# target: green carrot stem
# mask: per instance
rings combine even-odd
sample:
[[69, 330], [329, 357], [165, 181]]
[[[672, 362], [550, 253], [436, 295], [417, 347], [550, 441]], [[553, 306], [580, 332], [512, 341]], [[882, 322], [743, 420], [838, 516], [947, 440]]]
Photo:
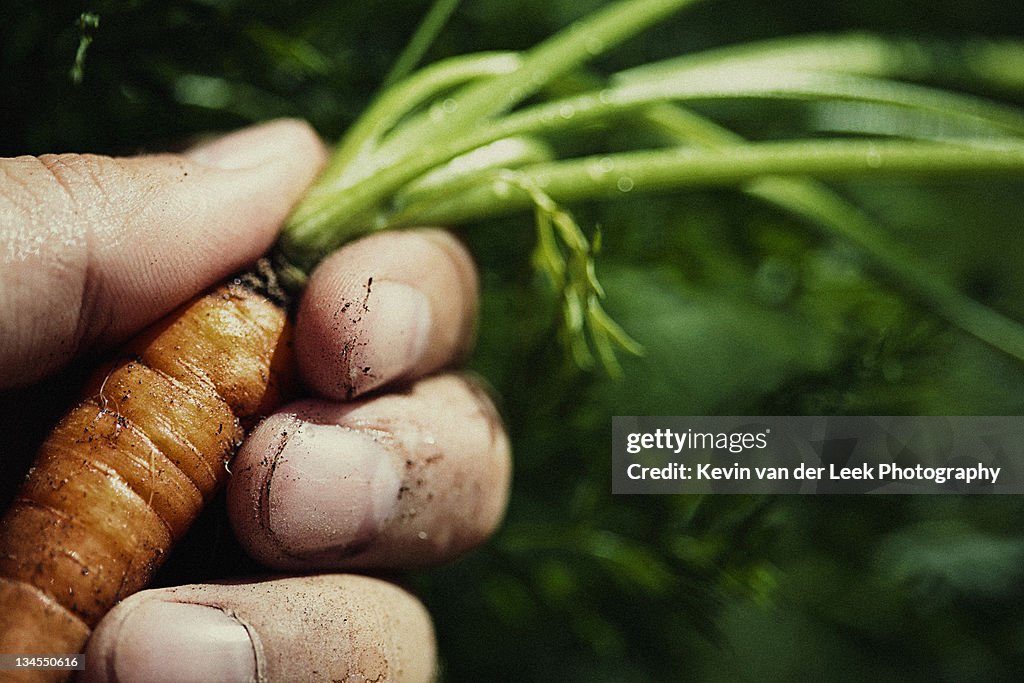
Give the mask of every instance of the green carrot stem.
[[[757, 92], [752, 84], [714, 86], [691, 84], [677, 78], [663, 81], [628, 84], [532, 107], [479, 126], [463, 135], [432, 144], [423, 143], [416, 154], [409, 152], [391, 164], [387, 145], [370, 156], [364, 167], [355, 171], [362, 180], [345, 179], [346, 162], [350, 162], [352, 143], [345, 143], [337, 161], [294, 214], [282, 238], [282, 247], [297, 264], [311, 264], [350, 236], [349, 232], [364, 230], [375, 220], [374, 211], [382, 202], [412, 180], [459, 155], [505, 137], [543, 133], [552, 134], [566, 128], [619, 116], [667, 99], [691, 97], [699, 98], [733, 96]], [[908, 85], [849, 78], [845, 79], [806, 73], [791, 73], [765, 77], [763, 96], [787, 92], [817, 97], [842, 97], [929, 109], [950, 116], [977, 120], [996, 128], [1024, 132], [1024, 118], [1016, 111], [970, 98]], [[393, 118], [381, 114], [364, 120], [385, 122], [366, 132], [359, 126], [351, 139], [370, 143]], [[808, 161], [828, 156], [815, 142], [795, 150], [809, 154]], [[521, 68], [504, 78], [489, 79], [487, 83], [500, 82], [520, 72]], [[409, 145], [407, 129], [401, 138]], [[994, 148], [999, 141], [987, 141]], [[820, 168], [813, 175], [828, 171]], [[664, 169], [653, 169], [655, 176]], [[652, 158], [652, 163], [665, 163]]]
[[667, 71], [692, 70], [723, 67], [813, 71], [949, 83], [963, 83], [1010, 92], [1024, 92], [1024, 41], [1017, 39], [974, 39], [950, 41], [909, 38], [888, 38], [862, 33], [832, 35], [807, 35], [772, 39], [724, 47], [635, 67], [621, 74], [625, 79], [650, 78]]
[[[419, 125], [411, 124], [404, 133], [411, 140], [440, 139], [475, 128], [480, 121], [509, 110], [554, 80], [596, 57], [698, 0], [626, 0], [608, 6], [575, 23], [524, 53], [521, 68], [500, 79], [490, 79], [470, 86], [455, 99], [455, 106], [442, 117], [421, 121]], [[388, 156], [393, 152], [386, 147], [382, 151]]]
[[460, 0], [435, 0], [428, 12], [406, 45], [383, 81], [381, 87], [384, 90], [406, 77], [421, 60], [427, 51], [458, 6]]
[[[466, 130], [475, 127], [480, 120], [509, 109], [556, 78], [697, 0], [626, 0], [609, 6], [580, 21], [525, 53], [518, 69], [504, 76], [468, 86], [453, 99], [453, 106], [441, 115], [406, 124], [400, 137], [383, 146], [380, 152], [384, 165], [369, 177], [339, 192], [324, 191], [315, 186], [287, 223], [278, 242], [279, 262], [290, 264], [286, 269], [298, 277], [311, 271], [318, 261], [346, 240], [372, 227], [377, 206], [408, 182], [472, 147], [443, 144]], [[329, 174], [322, 182], [329, 187], [334, 176]]]
[[[761, 176], [810, 176], [823, 179], [909, 175], [932, 178], [987, 175], [1007, 177], [1024, 177], [1024, 142], [1002, 140], [999, 146], [988, 147], [912, 142], [838, 140], [752, 143], [718, 150], [704, 150], [687, 147], [621, 153], [530, 165], [514, 171], [519, 177], [538, 186], [558, 203], [620, 196], [628, 192], [668, 191], [692, 187], [739, 185]], [[505, 182], [499, 174], [477, 179], [468, 187], [448, 188], [453, 198], [398, 208], [393, 214], [381, 216], [381, 228], [423, 222], [453, 223], [514, 212], [531, 206], [530, 196], [516, 183]]]
[[[910, 250], [890, 237], [859, 208], [845, 200], [826, 185], [812, 178], [762, 176], [742, 186], [743, 191], [798, 216], [857, 247], [870, 257], [872, 266], [935, 313], [966, 332], [1017, 359], [1024, 360], [1024, 326], [971, 299], [937, 276]], [[742, 137], [687, 109], [671, 104], [658, 104], [641, 111], [641, 123], [676, 144], [695, 144], [717, 150], [747, 143]]]
[[706, 100], [729, 98], [773, 98], [784, 97], [809, 100], [843, 100], [885, 104], [942, 114], [950, 118], [983, 123], [994, 129], [1018, 135], [1024, 134], [1024, 113], [1017, 109], [979, 98], [918, 85], [867, 77], [811, 71], [743, 65], [731, 65], [712, 68], [658, 72], [656, 77], [623, 79], [616, 79], [619, 85], [601, 92], [600, 96], [606, 103], [626, 106], [643, 101], [668, 100]]
[[377, 145], [382, 137], [406, 115], [448, 90], [477, 78], [498, 76], [510, 73], [519, 68], [521, 61], [520, 54], [512, 52], [492, 52], [460, 56], [447, 59], [425, 68], [398, 84], [384, 91], [364, 113], [342, 140], [307, 200], [296, 211], [292, 221], [302, 221], [302, 211], [316, 204], [315, 196], [324, 194], [335, 195], [354, 181], [353, 176], [364, 177], [372, 173], [368, 162], [360, 164]]
[[[507, 113], [512, 108], [598, 54], [696, 0], [622, 0], [594, 14], [523, 54], [497, 53], [454, 58], [430, 67], [386, 90], [342, 141], [329, 167], [292, 216], [278, 244], [279, 268], [287, 281], [301, 284], [318, 260], [349, 238], [374, 229], [430, 222], [451, 224], [536, 207], [539, 196], [551, 204], [615, 196], [634, 191], [665, 191], [703, 186], [734, 185], [828, 229], [864, 249], [881, 269], [951, 322], [1024, 361], [1024, 328], [971, 300], [937, 279], [912, 254], [873, 228], [872, 221], [816, 180], [899, 174], [928, 177], [989, 174], [1017, 177], [1024, 175], [1024, 143], [1009, 134], [1024, 134], [1024, 115], [1015, 109], [965, 95], [853, 74], [892, 74], [907, 70], [907, 45], [852, 35], [832, 44], [813, 37], [714, 52], [623, 72], [608, 87]], [[926, 113], [938, 121], [951, 121], [943, 136], [981, 132], [982, 136], [931, 144], [919, 142], [827, 140], [753, 143], [667, 102], [679, 100], [784, 97], [828, 102], [853, 101]], [[602, 125], [640, 115], [684, 146], [554, 161], [541, 139], [590, 124]], [[421, 31], [427, 43], [455, 6], [451, 0], [437, 0]], [[402, 60], [418, 61], [423, 45], [408, 50], [395, 69], [408, 70]], [[991, 51], [1012, 56], [1021, 45], [985, 45]], [[975, 65], [997, 82], [999, 69]]]

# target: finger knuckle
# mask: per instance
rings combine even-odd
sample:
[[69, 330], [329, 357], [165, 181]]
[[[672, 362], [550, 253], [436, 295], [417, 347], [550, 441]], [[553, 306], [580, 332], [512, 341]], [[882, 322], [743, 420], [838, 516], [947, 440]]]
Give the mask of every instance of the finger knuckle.
[[37, 158], [38, 163], [53, 188], [59, 190], [72, 205], [82, 205], [84, 200], [92, 201], [99, 197], [106, 198], [105, 184], [99, 180], [103, 175], [104, 158], [87, 154], [46, 154]]

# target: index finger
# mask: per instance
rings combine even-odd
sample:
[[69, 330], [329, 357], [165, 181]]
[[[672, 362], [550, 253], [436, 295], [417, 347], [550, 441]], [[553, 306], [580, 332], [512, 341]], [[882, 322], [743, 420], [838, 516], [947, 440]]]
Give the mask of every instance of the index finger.
[[296, 355], [305, 380], [316, 391], [325, 397], [348, 400], [396, 380], [408, 380], [428, 374], [457, 361], [471, 345], [477, 312], [477, 276], [469, 254], [454, 237], [442, 230], [394, 231], [373, 235], [348, 245], [326, 259], [313, 274], [300, 305], [297, 322]]

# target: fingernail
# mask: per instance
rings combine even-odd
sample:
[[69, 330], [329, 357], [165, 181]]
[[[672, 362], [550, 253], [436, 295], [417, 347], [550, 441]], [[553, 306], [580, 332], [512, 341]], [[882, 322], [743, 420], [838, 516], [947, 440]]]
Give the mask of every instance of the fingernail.
[[296, 147], [296, 135], [307, 135], [304, 124], [295, 120], [284, 119], [252, 126], [224, 135], [187, 150], [183, 155], [203, 165], [226, 170], [251, 169], [295, 153]]
[[338, 426], [305, 423], [293, 432], [268, 473], [271, 478], [260, 504], [267, 507], [261, 511], [271, 533], [283, 552], [299, 558], [336, 558], [356, 553], [378, 535], [396, 507], [401, 480], [393, 454], [372, 433]]
[[248, 681], [257, 678], [255, 649], [248, 630], [237, 620], [217, 608], [195, 604], [147, 600], [127, 614], [122, 625], [114, 656], [114, 673], [117, 681]]
[[360, 393], [374, 388], [383, 381], [402, 378], [418, 365], [426, 350], [431, 331], [432, 319], [430, 304], [425, 295], [417, 288], [400, 282], [387, 280], [372, 283], [369, 287], [365, 308], [362, 314], [361, 326], [367, 333], [370, 343], [362, 353], [349, 357], [354, 366], [348, 369], [352, 386]]

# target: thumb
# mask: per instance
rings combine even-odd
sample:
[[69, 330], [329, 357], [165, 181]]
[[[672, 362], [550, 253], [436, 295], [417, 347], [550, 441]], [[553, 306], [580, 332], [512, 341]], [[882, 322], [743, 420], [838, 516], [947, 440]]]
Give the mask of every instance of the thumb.
[[122, 340], [214, 282], [254, 260], [269, 248], [283, 220], [324, 163], [325, 149], [307, 124], [292, 120], [282, 120], [247, 128], [179, 155], [157, 155], [128, 158], [68, 154], [0, 160], [0, 273], [0, 388], [26, 384], [54, 372], [80, 350]]
[[267, 582], [194, 585], [143, 591], [124, 600], [101, 621], [88, 644], [83, 681], [299, 681], [306, 680], [427, 682], [435, 679], [436, 642], [429, 616], [423, 606], [405, 590], [378, 579], [356, 575], [324, 575], [276, 579]]

